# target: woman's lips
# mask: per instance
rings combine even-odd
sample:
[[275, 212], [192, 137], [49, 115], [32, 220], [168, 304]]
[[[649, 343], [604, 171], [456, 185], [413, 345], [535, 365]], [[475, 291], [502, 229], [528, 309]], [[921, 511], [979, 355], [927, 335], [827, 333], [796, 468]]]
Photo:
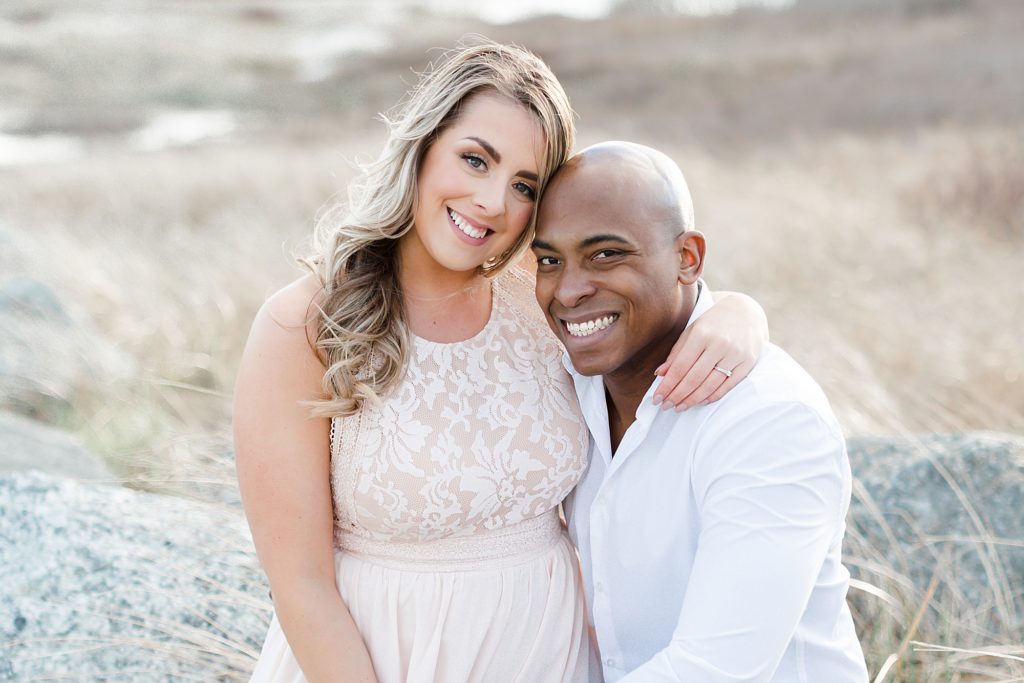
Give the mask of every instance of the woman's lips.
[[447, 208], [449, 223], [458, 236], [468, 242], [475, 245], [483, 244], [493, 232], [488, 227], [477, 224], [466, 217], [451, 209]]

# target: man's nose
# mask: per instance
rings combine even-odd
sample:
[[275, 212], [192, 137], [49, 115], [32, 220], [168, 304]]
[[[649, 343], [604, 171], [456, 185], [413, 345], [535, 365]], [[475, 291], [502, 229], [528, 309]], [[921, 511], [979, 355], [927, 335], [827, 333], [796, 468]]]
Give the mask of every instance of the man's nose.
[[596, 291], [595, 286], [585, 270], [577, 267], [565, 266], [558, 280], [555, 295], [560, 304], [567, 308], [573, 308], [582, 302]]

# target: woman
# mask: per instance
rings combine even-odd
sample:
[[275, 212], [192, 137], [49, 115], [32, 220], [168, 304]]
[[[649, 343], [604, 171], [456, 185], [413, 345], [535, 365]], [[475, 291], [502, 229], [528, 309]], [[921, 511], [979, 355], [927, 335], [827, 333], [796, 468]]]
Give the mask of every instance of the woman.
[[[310, 274], [271, 296], [256, 317], [238, 374], [234, 425], [239, 481], [256, 548], [272, 588], [275, 614], [253, 681], [586, 681], [590, 654], [575, 555], [558, 519], [558, 505], [586, 468], [586, 435], [557, 343], [550, 335], [533, 298], [532, 277], [510, 266], [530, 240], [537, 200], [549, 175], [568, 157], [574, 141], [571, 108], [557, 80], [540, 60], [520, 48], [485, 44], [458, 50], [422, 78], [393, 122], [380, 160], [368, 167], [342, 224], [323, 223]], [[688, 383], [704, 382], [691, 401], [725, 390], [715, 363], [744, 375], [754, 356], [721, 351], [723, 338], [736, 335], [758, 346], [761, 311], [736, 298], [701, 318], [701, 334], [715, 338], [710, 349], [690, 339], [670, 372], [678, 376], [700, 355]]]

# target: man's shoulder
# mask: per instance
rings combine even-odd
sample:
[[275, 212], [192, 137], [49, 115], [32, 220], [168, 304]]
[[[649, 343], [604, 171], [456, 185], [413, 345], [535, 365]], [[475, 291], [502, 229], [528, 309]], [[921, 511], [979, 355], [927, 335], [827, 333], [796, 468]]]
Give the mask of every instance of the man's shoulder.
[[707, 427], [717, 423], [728, 423], [772, 411], [783, 410], [815, 414], [830, 430], [839, 431], [839, 426], [826, 396], [820, 386], [802, 366], [781, 348], [773, 344], [768, 344], [750, 374], [716, 404], [709, 405], [718, 409], [708, 412]]
[[814, 402], [820, 400], [825, 400], [824, 392], [811, 375], [783, 349], [769, 342], [765, 348], [759, 360], [748, 376], [740, 385], [746, 383], [759, 396], [763, 396], [765, 400], [789, 400]]

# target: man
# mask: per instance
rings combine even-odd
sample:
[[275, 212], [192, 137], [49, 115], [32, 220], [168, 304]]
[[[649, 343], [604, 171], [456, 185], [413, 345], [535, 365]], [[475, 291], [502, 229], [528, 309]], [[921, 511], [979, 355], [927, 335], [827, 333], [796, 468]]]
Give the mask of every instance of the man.
[[534, 249], [538, 261], [536, 298], [566, 349], [581, 405], [592, 436], [590, 467], [566, 505], [567, 520], [581, 557], [591, 625], [596, 633], [605, 681], [622, 681], [864, 683], [868, 674], [846, 602], [849, 575], [839, 560], [851, 482], [843, 437], [825, 397], [811, 378], [786, 353], [769, 344], [754, 370], [719, 402], [681, 412], [659, 410], [650, 399], [658, 383], [654, 371], [684, 328], [712, 305], [699, 279], [704, 263], [705, 237], [695, 230], [690, 195], [678, 166], [660, 152], [631, 143], [603, 143], [573, 156], [552, 181], [541, 203]]

